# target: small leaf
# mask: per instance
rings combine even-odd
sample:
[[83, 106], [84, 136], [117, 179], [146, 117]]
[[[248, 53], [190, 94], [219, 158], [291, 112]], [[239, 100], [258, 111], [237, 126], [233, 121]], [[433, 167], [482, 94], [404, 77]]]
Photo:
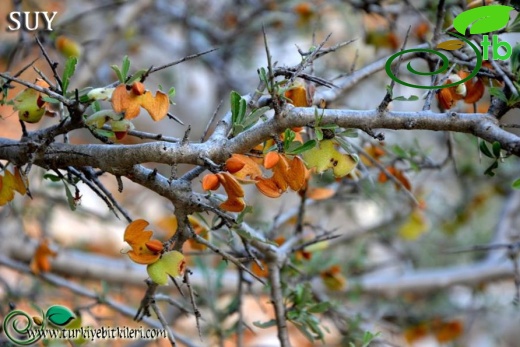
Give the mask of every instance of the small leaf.
[[512, 184], [512, 188], [515, 189], [520, 189], [520, 178], [516, 179]]
[[471, 24], [470, 34], [482, 34], [487, 33], [501, 29], [508, 24], [510, 11], [514, 9], [510, 6], [496, 5], [491, 6], [484, 6], [471, 9], [463, 12], [456, 17], [453, 21], [453, 26], [460, 34], [465, 35], [466, 30]]
[[286, 152], [289, 154], [293, 154], [294, 155], [302, 153], [311, 149], [315, 147], [317, 142], [315, 141], [317, 140], [309, 140], [303, 144], [293, 149], [291, 149], [288, 151]]
[[497, 160], [485, 170], [484, 174], [489, 176], [491, 177], [495, 176], [495, 174], [493, 170], [497, 169], [499, 165]]
[[501, 146], [499, 142], [498, 141], [494, 141], [496, 142], [493, 142], [492, 147], [493, 153], [495, 158], [500, 158], [500, 154]]
[[326, 311], [330, 308], [331, 304], [330, 302], [321, 302], [309, 308], [308, 312], [313, 313], [322, 313]]
[[125, 81], [127, 78], [130, 66], [130, 61], [127, 55], [126, 54], [123, 58], [121, 73], [123, 81]]
[[55, 325], [60, 326], [64, 326], [66, 325], [75, 318], [76, 318], [74, 314], [71, 310], [64, 306], [58, 305], [53, 305], [47, 309], [45, 316], [49, 321]]
[[116, 65], [111, 65], [112, 70], [115, 72], [118, 79], [121, 83], [125, 83], [124, 79], [123, 78], [122, 74], [118, 66]]
[[504, 92], [501, 88], [495, 87], [491, 87], [489, 90], [490, 94], [495, 97], [496, 97], [507, 104], [508, 100]]
[[276, 325], [276, 321], [277, 320], [273, 319], [267, 322], [261, 323], [257, 321], [252, 323], [254, 324], [253, 325], [259, 328], [267, 328], [272, 327]]
[[62, 179], [58, 176], [53, 174], [48, 174], [48, 173], [43, 176], [44, 180], [45, 179], [51, 180], [53, 182], [57, 182], [61, 180]]
[[54, 98], [46, 96], [42, 97], [42, 99], [45, 103], [46, 102], [54, 104], [59, 104], [60, 102], [60, 101]]
[[491, 152], [484, 141], [481, 141], [479, 147], [481, 152], [486, 156], [490, 158], [494, 158], [493, 154]]
[[407, 98], [404, 96], [399, 96], [393, 99], [395, 101], [415, 101], [419, 100], [419, 97], [415, 95], [412, 95]]
[[437, 49], [441, 49], [450, 51], [453, 50], [457, 50], [463, 47], [465, 43], [462, 41], [457, 39], [453, 39], [451, 40], [446, 41], [439, 43], [436, 47]]
[[68, 203], [71, 210], [74, 211], [76, 210], [76, 203], [74, 198], [67, 184], [63, 181], [63, 183], [65, 187], [66, 194]]
[[240, 107], [240, 103], [241, 95], [234, 91], [232, 91], [230, 95], [230, 104], [232, 116], [232, 124], [237, 124], [238, 122], [238, 116]]
[[260, 117], [271, 108], [267, 107], [269, 106], [265, 106], [255, 110], [248, 116], [244, 122], [244, 127], [246, 130], [255, 124], [256, 124]]
[[73, 56], [72, 56], [67, 59], [63, 73], [62, 80], [62, 91], [63, 95], [65, 95], [67, 91], [67, 89], [69, 85], [70, 79], [74, 74], [77, 62], [77, 58]]
[[[129, 85], [130, 85], [134, 82], [141, 78], [148, 70], [146, 69], [141, 69], [137, 71], [125, 82]], [[116, 73], [117, 75], [117, 72]]]

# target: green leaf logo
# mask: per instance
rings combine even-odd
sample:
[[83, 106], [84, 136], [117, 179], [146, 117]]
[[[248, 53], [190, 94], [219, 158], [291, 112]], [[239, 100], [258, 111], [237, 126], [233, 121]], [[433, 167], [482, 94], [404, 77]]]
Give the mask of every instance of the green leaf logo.
[[480, 34], [487, 33], [501, 29], [507, 25], [509, 20], [509, 12], [514, 9], [510, 6], [498, 5], [493, 5], [491, 6], [485, 6], [479, 7], [463, 12], [456, 17], [453, 22], [454, 27], [460, 34], [464, 35], [467, 28], [471, 25], [470, 34]]
[[72, 320], [76, 317], [71, 310], [64, 306], [58, 305], [53, 305], [47, 309], [45, 317], [52, 323], [57, 326], [64, 326], [68, 324]]

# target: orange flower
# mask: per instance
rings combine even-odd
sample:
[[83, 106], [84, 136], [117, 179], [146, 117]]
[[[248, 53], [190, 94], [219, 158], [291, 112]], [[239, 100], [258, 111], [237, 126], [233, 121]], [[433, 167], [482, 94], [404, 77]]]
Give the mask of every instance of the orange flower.
[[303, 162], [300, 158], [296, 156], [290, 161], [288, 159], [285, 155], [279, 154], [279, 159], [272, 169], [273, 175], [269, 178], [259, 177], [256, 186], [259, 191], [265, 195], [272, 198], [278, 197], [290, 187], [293, 191], [299, 191], [304, 187], [306, 174], [307, 171]]
[[37, 275], [42, 272], [46, 272], [50, 271], [51, 267], [50, 260], [49, 262], [49, 257], [56, 257], [57, 253], [51, 250], [49, 246], [49, 240], [45, 239], [41, 241], [36, 249], [33, 257], [30, 264], [30, 268], [33, 273]]
[[[215, 190], [219, 188], [221, 183], [227, 193], [228, 199], [220, 205], [220, 208], [230, 212], [241, 212], [245, 208], [245, 204], [243, 198], [245, 195], [243, 189], [235, 177], [228, 172], [222, 172], [215, 174], [209, 174], [203, 178], [203, 188], [206, 190]], [[216, 178], [219, 181], [215, 181], [215, 176]]]
[[[412, 187], [410, 182], [402, 170], [400, 170], [393, 166], [388, 166], [390, 167], [386, 167], [386, 170], [398, 180], [406, 189], [410, 191]], [[388, 178], [385, 172], [381, 171], [378, 178], [378, 182], [383, 183], [387, 182]], [[400, 185], [396, 184], [396, 189], [400, 189]]]
[[169, 99], [168, 95], [158, 90], [155, 96], [155, 98], [150, 91], [146, 91], [144, 85], [140, 82], [134, 82], [129, 92], [127, 91], [127, 87], [124, 83], [116, 87], [112, 95], [112, 107], [116, 113], [125, 112], [125, 119], [132, 119], [138, 116], [140, 111], [140, 107], [143, 107], [150, 115], [154, 121], [162, 120], [167, 114], [169, 106]]
[[130, 223], [127, 227], [124, 234], [124, 240], [133, 248], [127, 253], [131, 260], [139, 264], [150, 264], [156, 262], [160, 257], [163, 250], [162, 243], [159, 247], [160, 241], [151, 238], [154, 232], [147, 230], [143, 230], [150, 224], [141, 218]]
[[[364, 147], [365, 152], [376, 161], [379, 161], [379, 158], [383, 157], [386, 153], [380, 146], [376, 146], [376, 145], [371, 144], [369, 145]], [[361, 161], [365, 166], [370, 167], [373, 165], [372, 162], [363, 155], [361, 155], [360, 158]]]
[[339, 291], [345, 288], [346, 284], [346, 279], [341, 273], [341, 269], [339, 265], [333, 265], [328, 269], [320, 273], [320, 277], [322, 278], [323, 282], [328, 289], [334, 291]]
[[301, 80], [297, 80], [291, 88], [284, 93], [284, 95], [289, 101], [292, 104], [296, 107], [307, 107], [312, 106], [315, 89], [313, 85], [305, 82]]

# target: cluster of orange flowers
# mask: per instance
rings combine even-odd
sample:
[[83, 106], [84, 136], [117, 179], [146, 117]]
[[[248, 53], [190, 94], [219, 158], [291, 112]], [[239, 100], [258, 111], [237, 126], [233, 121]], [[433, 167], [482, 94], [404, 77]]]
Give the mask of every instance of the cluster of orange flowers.
[[[244, 191], [240, 183], [254, 183], [259, 191], [267, 197], [277, 198], [289, 188], [295, 191], [300, 191], [305, 185], [308, 172], [302, 159], [295, 155], [291, 160], [287, 155], [276, 152], [268, 152], [263, 159], [239, 154], [234, 154], [226, 162], [225, 167], [225, 171], [207, 174], [202, 181], [202, 186], [204, 190], [216, 190], [222, 185], [228, 197], [219, 207], [225, 210], [232, 212], [240, 212], [245, 208], [244, 195]], [[273, 172], [270, 177], [265, 177], [261, 167]]]
[[14, 174], [9, 171], [10, 170], [5, 169], [4, 176], [0, 176], [0, 206], [4, 205], [14, 199], [14, 193], [15, 191], [24, 196], [27, 192], [28, 182], [21, 174], [17, 166], [14, 169]]

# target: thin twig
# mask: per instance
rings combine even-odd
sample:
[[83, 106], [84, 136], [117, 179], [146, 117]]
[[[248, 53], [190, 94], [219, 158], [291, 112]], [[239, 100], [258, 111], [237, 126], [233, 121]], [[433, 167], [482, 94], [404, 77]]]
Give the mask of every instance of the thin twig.
[[176, 342], [175, 337], [165, 318], [155, 301], [152, 301], [150, 305], [155, 313], [159, 321], [165, 330], [167, 331], [168, 339], [170, 342], [171, 346], [175, 347], [176, 346]]

